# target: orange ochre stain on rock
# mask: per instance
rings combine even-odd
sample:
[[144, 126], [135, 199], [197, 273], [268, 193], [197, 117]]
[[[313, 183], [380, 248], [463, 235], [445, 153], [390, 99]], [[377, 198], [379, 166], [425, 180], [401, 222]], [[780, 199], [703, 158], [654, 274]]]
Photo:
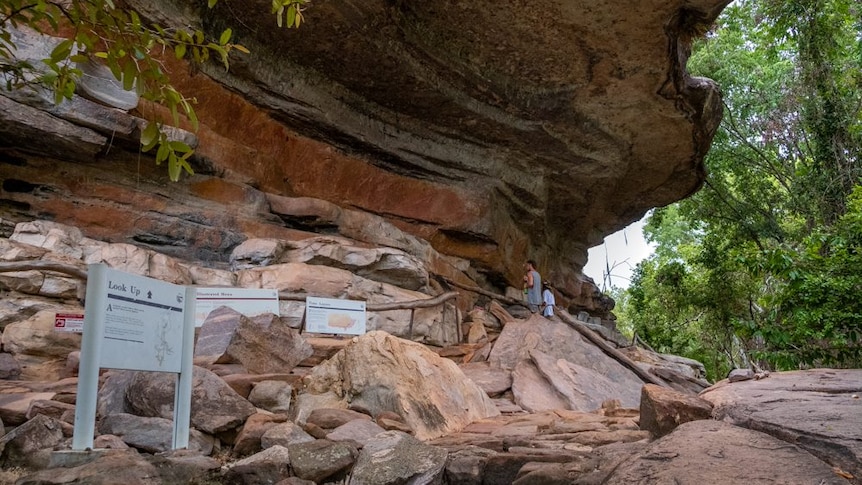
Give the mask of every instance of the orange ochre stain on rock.
[[328, 145], [299, 135], [268, 116], [263, 110], [224, 88], [205, 76], [190, 77], [175, 63], [170, 63], [177, 72], [175, 84], [182, 92], [193, 92], [199, 103], [194, 107], [202, 125], [197, 133], [200, 141], [198, 154], [215, 162], [220, 167], [253, 181], [261, 190], [282, 195], [320, 198], [347, 207], [357, 207], [374, 213], [449, 227], [472, 227], [475, 221], [488, 216], [489, 202], [479, 187], [472, 191], [390, 173], [359, 158], [348, 156]]

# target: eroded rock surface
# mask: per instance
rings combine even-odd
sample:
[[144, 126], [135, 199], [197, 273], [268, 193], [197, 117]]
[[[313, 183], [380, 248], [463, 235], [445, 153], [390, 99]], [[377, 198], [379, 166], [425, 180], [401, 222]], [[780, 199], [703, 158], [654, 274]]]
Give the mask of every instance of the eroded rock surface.
[[399, 339], [380, 331], [375, 331], [359, 337], [329, 360], [317, 366], [307, 380], [307, 392], [311, 394], [335, 393], [341, 400], [369, 410], [376, 415], [383, 411], [390, 411], [400, 415], [421, 439], [434, 438], [460, 429], [475, 420], [499, 414], [499, 412], [481, 388], [467, 378], [453, 362], [442, 358], [419, 344]]
[[621, 464], [604, 483], [610, 485], [662, 483], [721, 483], [736, 484], [813, 483], [825, 485], [848, 484], [847, 480], [834, 472], [828, 465], [801, 448], [762, 433], [715, 421], [693, 421], [682, 425], [669, 435], [653, 443], [639, 455]]
[[700, 397], [713, 403], [715, 418], [771, 435], [801, 447], [822, 460], [856, 477], [862, 477], [862, 370], [855, 369], [847, 370], [811, 369], [813, 370], [772, 373], [765, 379], [736, 382], [722, 381], [702, 393]]
[[[684, 3], [607, 1], [585, 4], [543, 1], [526, 7], [516, 2], [391, 2], [376, 0], [346, 5], [326, 1], [308, 6], [303, 29], [278, 29], [267, 1], [220, 1], [213, 10], [174, 0], [130, 2], [143, 16], [165, 26], [199, 27], [217, 36], [228, 25], [253, 54], [232, 59], [230, 71], [214, 64], [200, 67], [207, 76], [187, 76], [185, 67], [169, 60], [165, 63], [180, 90], [196, 98], [201, 127], [196, 134], [198, 175], [181, 182], [179, 190], [166, 189], [163, 173], [140, 161], [134, 141], [143, 125], [132, 115], [78, 97], [53, 109], [43, 96], [2, 98], [3, 167], [2, 214], [18, 219], [37, 215], [80, 226], [85, 235], [163, 247], [175, 253], [219, 261], [247, 237], [295, 236], [300, 232], [354, 234], [376, 232], [380, 221], [428, 242], [437, 252], [466, 261], [473, 272], [500, 288], [518, 282], [521, 261], [532, 256], [566, 301], [599, 314], [608, 310], [594, 286], [580, 274], [589, 247], [654, 207], [675, 201], [697, 190], [704, 177], [702, 161], [722, 113], [717, 87], [708, 80], [689, 77], [685, 66], [691, 40], [718, 15], [728, 0], [703, 0]], [[285, 211], [274, 206], [278, 197], [321, 201]], [[44, 59], [54, 40], [34, 49], [32, 59]], [[342, 219], [348, 209], [368, 218], [366, 223]], [[440, 259], [437, 271], [451, 269]], [[212, 204], [224, 204], [228, 210], [214, 210]]]

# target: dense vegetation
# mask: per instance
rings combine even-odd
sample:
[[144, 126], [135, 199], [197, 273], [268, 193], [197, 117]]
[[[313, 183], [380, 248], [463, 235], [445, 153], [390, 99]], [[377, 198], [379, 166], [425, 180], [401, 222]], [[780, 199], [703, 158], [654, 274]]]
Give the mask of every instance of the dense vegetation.
[[644, 233], [658, 247], [654, 255], [640, 264], [627, 292], [617, 291], [619, 319], [659, 351], [676, 353], [704, 361], [711, 378], [722, 378], [730, 368], [754, 366], [771, 369], [790, 369], [816, 366], [855, 367], [862, 365], [862, 198], [860, 154], [862, 146], [862, 7], [857, 0], [738, 0], [727, 8], [705, 40], [696, 45], [688, 66], [691, 73], [715, 79], [721, 87], [725, 104], [724, 119], [706, 161], [709, 174], [704, 188], [688, 200], [653, 211]]

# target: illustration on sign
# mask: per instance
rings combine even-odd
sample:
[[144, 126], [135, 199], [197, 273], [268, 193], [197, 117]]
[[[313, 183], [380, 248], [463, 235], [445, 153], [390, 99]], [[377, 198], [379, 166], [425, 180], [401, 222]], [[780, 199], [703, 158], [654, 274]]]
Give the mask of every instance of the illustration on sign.
[[326, 298], [308, 297], [306, 301], [306, 331], [314, 333], [342, 334], [361, 335], [366, 332], [366, 302], [362, 301], [331, 299]]
[[212, 311], [221, 306], [226, 306], [246, 316], [253, 316], [265, 313], [279, 314], [278, 291], [273, 289], [226, 288], [196, 288], [195, 327], [202, 326], [207, 317]]
[[180, 353], [175, 351], [173, 343], [182, 342], [183, 328], [183, 301], [184, 287], [153, 279], [107, 269], [107, 306], [105, 315], [104, 344], [101, 357], [101, 366], [107, 368], [156, 371], [178, 372], [180, 367]]

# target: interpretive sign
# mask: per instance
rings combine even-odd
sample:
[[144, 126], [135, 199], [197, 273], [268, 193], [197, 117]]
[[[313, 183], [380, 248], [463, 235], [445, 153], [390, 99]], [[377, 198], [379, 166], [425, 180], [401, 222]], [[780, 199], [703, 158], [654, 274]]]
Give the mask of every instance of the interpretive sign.
[[105, 324], [100, 365], [104, 368], [150, 371], [179, 372], [181, 367], [184, 299], [185, 287], [149, 278], [107, 269], [107, 305], [105, 309]]
[[366, 301], [332, 299], [313, 297], [306, 297], [306, 332], [318, 333], [362, 335], [366, 333]]
[[77, 313], [55, 313], [55, 319], [54, 330], [59, 331], [80, 333], [83, 331], [84, 315]]
[[96, 406], [100, 368], [169, 372], [177, 374], [174, 410], [173, 449], [188, 447], [193, 364], [194, 321], [195, 289], [110, 269], [104, 264], [92, 264], [88, 267], [86, 298], [72, 450], [84, 450], [93, 446]]
[[265, 313], [279, 314], [278, 290], [272, 289], [219, 288], [218, 288], [196, 288], [195, 327], [201, 327], [209, 313], [221, 306], [226, 306], [246, 316], [253, 316]]

